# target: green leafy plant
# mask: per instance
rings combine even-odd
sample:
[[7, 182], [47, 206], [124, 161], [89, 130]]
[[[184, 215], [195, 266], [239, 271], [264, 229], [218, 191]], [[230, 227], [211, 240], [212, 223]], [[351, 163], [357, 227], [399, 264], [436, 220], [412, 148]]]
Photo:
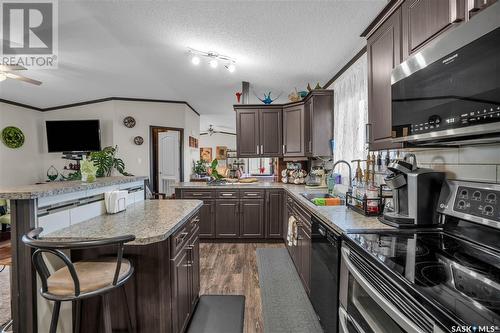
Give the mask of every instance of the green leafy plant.
[[109, 146], [102, 149], [101, 151], [93, 152], [90, 155], [90, 159], [97, 168], [96, 177], [110, 177], [114, 168], [121, 174], [125, 176], [131, 176], [133, 175], [125, 171], [125, 164], [122, 159], [115, 157], [118, 150], [118, 146], [113, 147]]
[[214, 159], [211, 164], [210, 167], [211, 172], [210, 173], [211, 177], [215, 179], [215, 180], [219, 180], [225, 177], [219, 174], [217, 170], [218, 164], [218, 160], [216, 159]]
[[193, 168], [193, 172], [198, 175], [206, 175], [207, 171], [205, 162], [201, 160], [199, 160], [195, 162]]
[[80, 171], [76, 171], [72, 173], [67, 174], [69, 175], [67, 176], [63, 176], [65, 175], [61, 174], [61, 178], [66, 181], [70, 181], [81, 180], [81, 173]]

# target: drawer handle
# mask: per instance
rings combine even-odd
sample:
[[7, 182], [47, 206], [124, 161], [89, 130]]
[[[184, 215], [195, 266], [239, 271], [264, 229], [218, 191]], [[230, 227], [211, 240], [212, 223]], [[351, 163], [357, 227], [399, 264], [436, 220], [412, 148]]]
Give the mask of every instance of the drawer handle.
[[187, 263], [189, 264], [184, 264], [183, 267], [192, 267], [192, 263]]
[[233, 193], [223, 193], [220, 195], [225, 196], [233, 196]]
[[257, 196], [260, 194], [258, 193], [248, 193], [245, 195], [252, 196]]
[[179, 242], [183, 240], [188, 234], [188, 232], [181, 232], [183, 233], [179, 234], [178, 240]]
[[201, 193], [192, 193], [193, 196], [202, 196], [205, 194]]

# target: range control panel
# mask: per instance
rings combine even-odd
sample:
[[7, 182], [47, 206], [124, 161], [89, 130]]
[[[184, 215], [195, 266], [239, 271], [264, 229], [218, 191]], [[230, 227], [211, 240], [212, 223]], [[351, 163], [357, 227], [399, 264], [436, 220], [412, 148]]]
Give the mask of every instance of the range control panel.
[[464, 186], [458, 186], [454, 203], [453, 210], [457, 212], [500, 222], [500, 191]]

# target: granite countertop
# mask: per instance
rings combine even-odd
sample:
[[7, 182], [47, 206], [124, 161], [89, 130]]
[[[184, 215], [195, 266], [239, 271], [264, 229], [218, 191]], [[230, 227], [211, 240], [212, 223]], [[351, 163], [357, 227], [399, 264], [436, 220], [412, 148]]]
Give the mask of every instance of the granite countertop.
[[129, 245], [145, 245], [165, 240], [170, 236], [188, 220], [203, 205], [202, 201], [196, 200], [148, 200], [128, 206], [127, 210], [116, 214], [108, 214], [99, 216], [82, 222], [77, 224], [42, 236], [42, 239], [56, 241], [77, 241], [108, 238], [123, 235], [131, 234], [136, 236], [135, 241], [126, 244]]
[[324, 223], [338, 233], [352, 233], [370, 230], [394, 230], [395, 228], [382, 223], [375, 217], [368, 217], [353, 211], [345, 206], [317, 206], [302, 196], [301, 193], [325, 193], [327, 189], [321, 189], [309, 188], [303, 185], [286, 184], [277, 182], [271, 183], [261, 182], [246, 184], [241, 183], [220, 185], [212, 185], [202, 182], [185, 182], [175, 184], [175, 188], [190, 189], [232, 189], [236, 188], [241, 189], [252, 189], [259, 188], [263, 189], [274, 188], [282, 188]]
[[86, 190], [115, 185], [139, 181], [143, 181], [149, 177], [143, 176], [115, 176], [113, 177], [109, 177], [97, 178], [95, 182], [91, 183], [84, 183], [81, 181], [57, 181], [31, 185], [25, 185], [10, 187], [4, 187], [0, 188], [0, 199], [9, 199], [13, 200], [18, 199], [32, 199], [82, 191]]

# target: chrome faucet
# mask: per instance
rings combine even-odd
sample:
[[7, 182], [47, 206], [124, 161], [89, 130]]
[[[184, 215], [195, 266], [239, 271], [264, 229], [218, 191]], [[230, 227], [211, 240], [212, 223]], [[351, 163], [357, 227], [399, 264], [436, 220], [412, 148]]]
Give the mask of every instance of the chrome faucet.
[[338, 164], [343, 163], [347, 165], [348, 166], [349, 174], [349, 190], [353, 189], [352, 188], [352, 170], [350, 164], [345, 160], [338, 160], [338, 161], [334, 163], [332, 168], [331, 172], [333, 172], [335, 168]]

